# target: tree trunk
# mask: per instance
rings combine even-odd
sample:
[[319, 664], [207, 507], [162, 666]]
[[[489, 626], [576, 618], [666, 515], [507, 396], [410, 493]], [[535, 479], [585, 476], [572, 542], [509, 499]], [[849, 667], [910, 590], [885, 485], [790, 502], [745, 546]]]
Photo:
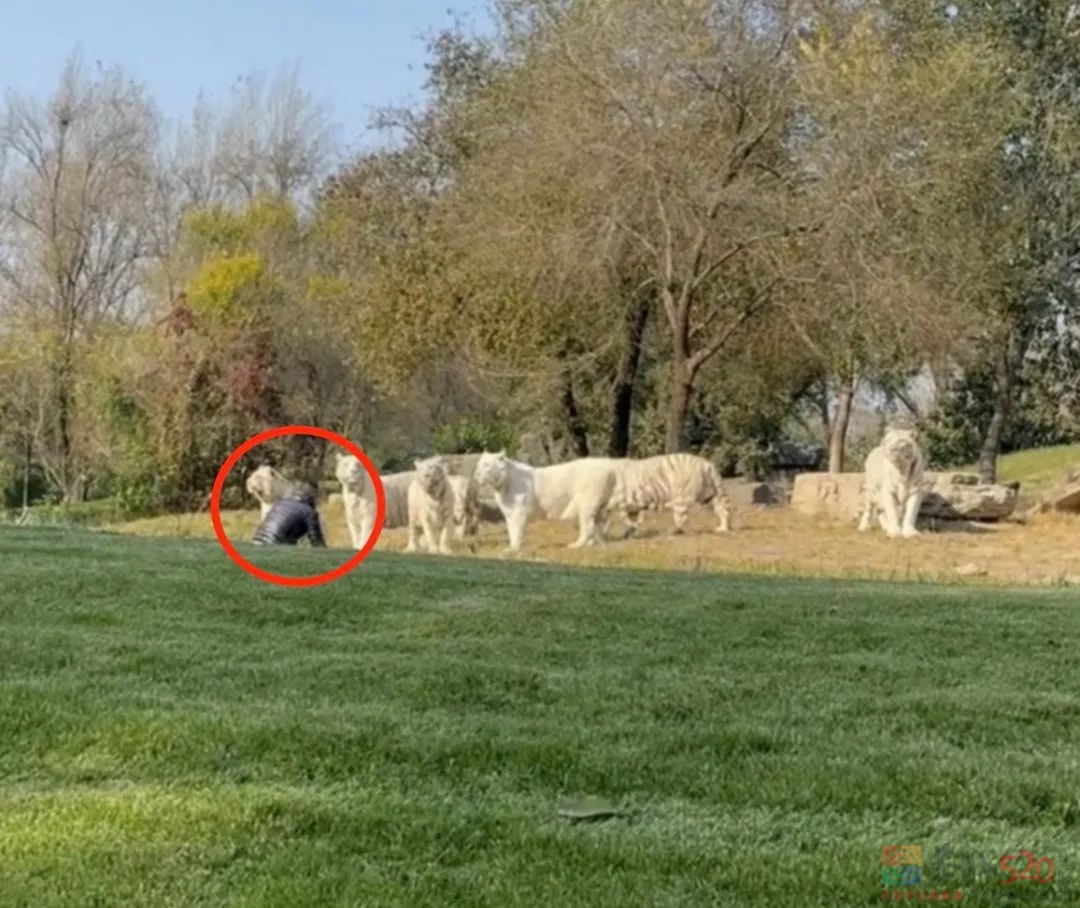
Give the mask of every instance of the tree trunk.
[[995, 483], [997, 462], [1010, 413], [1016, 373], [1020, 363], [1020, 345], [1014, 329], [1010, 333], [996, 367], [993, 412], [984, 436], [977, 467], [981, 483]]
[[637, 304], [627, 321], [626, 349], [616, 375], [614, 385], [612, 422], [608, 448], [609, 457], [627, 457], [630, 449], [630, 429], [633, 412], [633, 397], [642, 351], [642, 345], [652, 303], [647, 295], [638, 300]]
[[71, 456], [72, 452], [71, 429], [71, 390], [70, 386], [71, 372], [70, 352], [65, 350], [58, 365], [56, 376], [57, 384], [56, 395], [57, 442], [59, 449], [58, 477], [63, 503], [68, 503], [71, 495]]
[[829, 411], [828, 400], [828, 384], [827, 380], [823, 380], [818, 388], [813, 393], [813, 399], [814, 405], [821, 420], [821, 427], [826, 438], [831, 437], [832, 421]]
[[589, 457], [589, 448], [587, 431], [575, 398], [572, 377], [568, 368], [564, 374], [564, 381], [562, 399], [563, 416], [570, 436], [573, 450], [577, 457]]
[[28, 436], [26, 440], [26, 446], [23, 473], [22, 506], [22, 510], [23, 514], [27, 513], [29, 506], [29, 491], [32, 467], [33, 445], [32, 439]]
[[683, 450], [685, 439], [685, 426], [693, 393], [693, 376], [685, 360], [672, 363], [673, 385], [669, 398], [665, 437], [665, 453], [675, 453]]
[[837, 395], [836, 412], [832, 422], [829, 438], [829, 456], [828, 469], [830, 473], [843, 472], [846, 439], [854, 397], [854, 383], [848, 380], [840, 388]]

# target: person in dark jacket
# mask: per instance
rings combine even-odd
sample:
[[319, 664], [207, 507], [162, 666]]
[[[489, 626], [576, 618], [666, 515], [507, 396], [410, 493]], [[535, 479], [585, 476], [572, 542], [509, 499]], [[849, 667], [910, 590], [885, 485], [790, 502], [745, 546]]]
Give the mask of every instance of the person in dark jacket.
[[318, 512], [316, 508], [314, 492], [308, 488], [298, 487], [289, 496], [274, 503], [267, 512], [254, 534], [253, 543], [259, 545], [296, 545], [301, 538], [307, 536], [312, 546], [319, 547], [326, 547], [325, 541]]

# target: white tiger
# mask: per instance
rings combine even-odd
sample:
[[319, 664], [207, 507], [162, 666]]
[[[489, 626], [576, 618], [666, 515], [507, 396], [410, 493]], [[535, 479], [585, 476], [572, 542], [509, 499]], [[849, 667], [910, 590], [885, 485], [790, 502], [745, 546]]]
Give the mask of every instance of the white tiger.
[[481, 510], [476, 482], [472, 477], [450, 474], [447, 478], [453, 494], [453, 510], [452, 514], [455, 538], [462, 539], [466, 536], [472, 536], [477, 534], [481, 517]]
[[293, 485], [278, 471], [268, 464], [262, 464], [248, 476], [245, 485], [246, 491], [260, 502], [260, 517], [265, 517], [273, 503], [287, 496]]
[[[472, 535], [477, 532], [479, 523], [494, 523], [502, 521], [503, 515], [490, 498], [486, 499], [472, 477], [481, 454], [467, 454], [462, 455], [442, 455], [444, 466], [456, 495], [460, 492], [465, 494], [467, 501], [462, 499], [461, 504], [470, 514], [470, 520], [464, 523], [464, 535]], [[379, 475], [383, 483], [386, 504], [384, 529], [402, 528], [408, 525], [408, 510], [407, 495], [409, 486], [416, 475], [416, 470]], [[455, 537], [462, 538], [461, 527], [455, 526]], [[467, 485], [461, 480], [467, 480], [473, 485]]]
[[354, 455], [338, 453], [335, 468], [335, 476], [341, 484], [345, 516], [353, 548], [357, 550], [362, 549], [369, 539], [373, 530], [377, 508], [375, 488], [364, 466]]
[[886, 430], [881, 443], [868, 454], [865, 463], [862, 509], [858, 528], [860, 532], [868, 531], [876, 515], [888, 537], [913, 537], [919, 535], [916, 522], [926, 490], [924, 484], [925, 458], [919, 446], [917, 434], [914, 430], [894, 427]]
[[385, 499], [384, 524], [384, 529], [394, 529], [408, 526], [408, 489], [416, 475], [416, 470], [380, 475], [383, 486]]
[[610, 506], [611, 511], [619, 511], [627, 527], [625, 537], [639, 531], [642, 511], [672, 510], [675, 533], [682, 533], [690, 510], [695, 504], [711, 505], [718, 521], [716, 532], [730, 532], [730, 502], [718, 471], [710, 461], [701, 456], [681, 452], [638, 459], [625, 458], [613, 459], [618, 481]]
[[453, 527], [454, 495], [442, 457], [436, 456], [416, 461], [415, 475], [408, 488], [408, 535], [407, 552], [417, 551], [419, 541], [422, 535], [426, 549], [431, 553], [450, 554], [449, 537]]
[[530, 517], [540, 516], [550, 520], [578, 520], [579, 536], [568, 547], [574, 548], [603, 542], [601, 528], [606, 520], [608, 504], [616, 485], [616, 471], [608, 458], [582, 458], [556, 465], [537, 467], [510, 459], [503, 450], [497, 452], [484, 452], [478, 460], [474, 475], [479, 488], [490, 490], [506, 521], [510, 551], [519, 550], [523, 542], [525, 528]]

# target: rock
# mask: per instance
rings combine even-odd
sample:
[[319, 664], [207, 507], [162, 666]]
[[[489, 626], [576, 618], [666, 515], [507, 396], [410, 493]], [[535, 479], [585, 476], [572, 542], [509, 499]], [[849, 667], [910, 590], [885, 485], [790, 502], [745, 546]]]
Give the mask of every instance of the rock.
[[1080, 465], [1069, 468], [1055, 486], [1045, 494], [1035, 510], [1040, 512], [1053, 511], [1072, 513], [1080, 513]]
[[568, 451], [565, 442], [554, 440], [549, 433], [542, 431], [530, 431], [522, 434], [519, 439], [517, 459], [534, 466], [544, 466], [563, 462], [568, 456]]
[[565, 818], [576, 821], [599, 820], [627, 816], [628, 812], [608, 802], [594, 798], [588, 797], [587, 798], [568, 800], [562, 802], [557, 809], [558, 815]]
[[724, 489], [733, 507], [748, 507], [758, 505], [767, 505], [786, 504], [788, 496], [782, 485], [748, 480], [728, 479], [723, 482]]
[[327, 501], [327, 505], [339, 505], [343, 504], [343, 495], [339, 492], [328, 494]]
[[974, 486], [980, 484], [980, 479], [977, 474], [963, 473], [958, 473], [946, 471], [942, 471], [935, 474], [927, 474], [928, 478], [933, 478], [935, 481], [952, 486], [960, 485], [967, 486]]
[[931, 481], [920, 511], [920, 517], [942, 520], [996, 521], [1009, 517], [1016, 508], [1020, 484], [983, 484], [976, 474], [941, 472], [926, 475]]
[[474, 475], [478, 461], [481, 455], [478, 453], [468, 453], [464, 454], [448, 454], [442, 455], [444, 461], [447, 465], [448, 471], [452, 474], [468, 478]]
[[960, 576], [984, 576], [989, 572], [985, 569], [973, 563], [966, 563], [955, 568], [955, 573]]
[[[983, 484], [972, 474], [945, 472], [940, 473], [926, 472], [924, 479], [927, 489], [920, 512], [920, 519], [988, 521], [1000, 520], [1010, 516], [1017, 505], [1019, 484]], [[846, 521], [857, 521], [861, 512], [863, 481], [863, 472], [852, 473], [804, 473], [796, 476], [790, 503], [794, 510], [808, 516], [829, 516]]]
[[856, 521], [859, 517], [863, 484], [863, 473], [823, 473], [800, 473], [795, 478], [790, 500], [791, 509], [807, 516], [828, 516], [847, 521]]

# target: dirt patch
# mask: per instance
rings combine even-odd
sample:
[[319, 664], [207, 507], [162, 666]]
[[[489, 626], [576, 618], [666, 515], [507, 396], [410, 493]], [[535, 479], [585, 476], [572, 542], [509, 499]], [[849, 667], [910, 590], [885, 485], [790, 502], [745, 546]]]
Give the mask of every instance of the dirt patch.
[[[577, 551], [565, 548], [576, 536], [575, 524], [536, 521], [527, 528], [525, 547], [517, 556], [506, 552], [506, 533], [500, 525], [485, 525], [475, 539], [452, 542], [455, 551], [467, 555], [615, 567], [709, 571], [742, 571], [768, 574], [873, 578], [985, 584], [1080, 584], [1080, 515], [1048, 514], [1032, 518], [1028, 523], [970, 524], [943, 521], [914, 539], [889, 540], [878, 530], [858, 534], [854, 525], [796, 514], [789, 508], [740, 508], [733, 514], [733, 532], [725, 534], [714, 533], [715, 519], [710, 512], [694, 513], [684, 534], [673, 536], [670, 515], [650, 515], [638, 538], [622, 539], [619, 519], [612, 520], [611, 539], [605, 546]], [[108, 528], [115, 531], [146, 535], [213, 537], [213, 529], [206, 513], [155, 518]], [[346, 549], [349, 541], [340, 504], [333, 501], [324, 510], [329, 545]], [[224, 526], [234, 540], [249, 539], [257, 522], [257, 511], [224, 513]], [[377, 549], [400, 552], [406, 545], [406, 530], [383, 531]]]

